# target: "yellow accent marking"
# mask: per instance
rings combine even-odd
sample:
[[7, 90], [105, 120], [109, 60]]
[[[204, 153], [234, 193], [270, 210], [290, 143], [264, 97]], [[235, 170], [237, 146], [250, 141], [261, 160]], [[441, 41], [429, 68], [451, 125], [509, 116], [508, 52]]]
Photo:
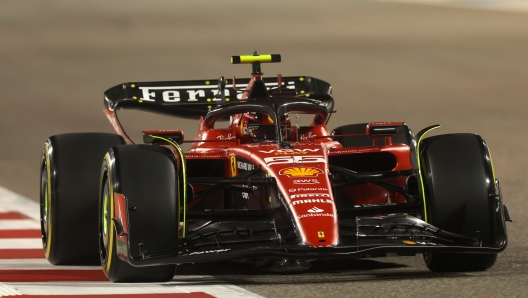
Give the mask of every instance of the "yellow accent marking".
[[205, 84], [208, 85], [210, 84], [210, 81], [205, 81]]
[[231, 174], [232, 177], [235, 177], [237, 172], [237, 165], [236, 158], [233, 154], [230, 158], [230, 162]]
[[310, 94], [305, 94], [306, 97], [310, 97]]
[[403, 240], [403, 243], [406, 244], [410, 245], [414, 245], [417, 243], [411, 240]]
[[47, 216], [48, 225], [47, 246], [45, 253], [45, 257], [48, 258], [50, 254], [51, 245], [52, 233], [52, 219], [50, 215], [51, 213], [52, 204], [51, 189], [52, 185], [51, 184], [51, 169], [49, 153], [49, 145], [45, 143], [44, 147], [46, 154], [46, 167], [48, 182], [47, 180], [48, 185], [47, 189], [48, 201], [48, 206], [49, 214], [45, 215]]
[[131, 84], [131, 86], [130, 84], [131, 88], [135, 88], [135, 84]]
[[294, 177], [302, 177], [313, 176], [321, 173], [321, 170], [314, 168], [298, 167], [294, 167], [296, 168], [290, 168], [283, 171], [282, 174], [285, 174], [290, 175]]
[[207, 102], [211, 102], [211, 98], [207, 98]]
[[135, 96], [131, 97], [135, 100], [137, 100], [137, 97]]
[[429, 132], [433, 130], [442, 127], [439, 125], [428, 130], [421, 136], [417, 143], [416, 154], [417, 154], [418, 168], [422, 193], [424, 208], [424, 221], [426, 222], [428, 221], [427, 214], [427, 208], [425, 195], [423, 179], [422, 178], [422, 172], [420, 158], [420, 147], [421, 141], [425, 135]]
[[272, 123], [274, 123], [273, 119], [269, 116], [268, 117], [268, 121]]
[[[107, 272], [111, 271], [110, 270], [112, 260], [113, 248], [114, 229], [115, 229], [114, 225], [113, 220], [110, 220], [110, 225], [108, 233], [109, 239], [109, 248], [107, 251], [107, 263], [105, 268], [103, 269]], [[110, 218], [114, 218], [114, 196], [113, 181], [110, 181], [109, 186], [110, 214]], [[110, 165], [110, 157], [108, 153], [105, 155], [105, 159], [108, 168], [107, 179], [111, 179], [112, 175]]]
[[325, 238], [324, 231], [318, 231], [318, 237], [321, 238]]
[[304, 77], [300, 77], [299, 79], [300, 81], [304, 81]]
[[143, 103], [143, 100], [139, 100], [139, 103]]
[[301, 90], [300, 93], [303, 94], [306, 92], [303, 90]]
[[272, 58], [271, 54], [264, 54], [260, 55], [256, 55], [258, 56], [250, 55], [243, 55], [239, 56], [240, 58], [240, 63], [252, 63], [258, 61], [262, 63], [271, 62]]
[[211, 109], [213, 107], [210, 105], [208, 105], [208, 109]]
[[228, 102], [230, 101], [230, 98], [226, 97], [228, 98], [225, 98], [225, 101]]
[[490, 158], [491, 169], [492, 171], [492, 177], [493, 181], [492, 182], [495, 187], [496, 181], [496, 180], [495, 176], [493, 163], [491, 153], [489, 148], [487, 148], [488, 150], [488, 154]]
[[[186, 166], [183, 152], [178, 144], [169, 139], [162, 137], [153, 135], [152, 137], [155, 138], [163, 140], [169, 143], [178, 151], [180, 158], [180, 164], [182, 168], [183, 178], [182, 176], [183, 192], [184, 205], [183, 208], [183, 227], [182, 236], [186, 238], [187, 227], [186, 223], [187, 203], [187, 195], [186, 184], [187, 186], [186, 177]], [[178, 199], [179, 201], [179, 196]]]

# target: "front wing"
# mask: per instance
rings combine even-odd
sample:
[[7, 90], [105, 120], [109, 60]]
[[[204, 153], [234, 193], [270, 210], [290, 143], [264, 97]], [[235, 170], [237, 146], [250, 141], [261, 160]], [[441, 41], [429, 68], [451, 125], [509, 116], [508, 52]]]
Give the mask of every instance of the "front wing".
[[450, 253], [497, 253], [505, 249], [507, 242], [502, 205], [501, 212], [497, 212], [495, 221], [496, 225], [497, 237], [495, 244], [488, 246], [482, 246], [477, 234], [475, 238], [467, 237], [441, 230], [417, 218], [403, 213], [383, 216], [358, 216], [353, 220], [344, 220], [339, 222], [340, 240], [339, 245], [332, 247], [311, 247], [304, 245], [297, 238], [293, 230], [278, 228], [272, 219], [251, 220], [252, 216], [247, 216], [245, 220], [226, 220], [211, 221], [196, 233], [190, 233], [187, 237], [167, 246], [145, 250], [141, 243], [137, 255], [131, 254], [130, 243], [118, 242], [118, 257], [134, 266], [146, 266], [200, 262], [205, 262], [262, 257], [274, 257], [294, 259], [354, 258], [389, 253], [408, 255], [433, 252]]

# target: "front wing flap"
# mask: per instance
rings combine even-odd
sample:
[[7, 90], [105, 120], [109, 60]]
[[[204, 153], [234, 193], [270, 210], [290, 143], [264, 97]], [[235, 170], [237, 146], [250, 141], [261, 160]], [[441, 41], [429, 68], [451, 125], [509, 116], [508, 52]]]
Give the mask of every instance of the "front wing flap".
[[363, 217], [356, 217], [355, 221], [340, 222], [340, 241], [337, 246], [329, 247], [310, 247], [299, 243], [293, 231], [279, 230], [275, 227], [273, 220], [263, 220], [227, 221], [209, 222], [207, 228], [201, 229], [199, 233], [190, 233], [188, 237], [181, 239], [175, 245], [145, 250], [138, 256], [132, 256], [128, 249], [128, 257], [119, 257], [135, 266], [145, 266], [199, 262], [205, 262], [258, 257], [275, 257], [297, 259], [353, 258], [386, 253], [408, 254], [430, 252], [457, 253], [496, 253], [502, 251], [506, 246], [506, 238], [492, 246], [481, 246], [479, 239], [462, 236], [439, 229], [415, 217], [404, 214], [397, 214], [387, 216]]

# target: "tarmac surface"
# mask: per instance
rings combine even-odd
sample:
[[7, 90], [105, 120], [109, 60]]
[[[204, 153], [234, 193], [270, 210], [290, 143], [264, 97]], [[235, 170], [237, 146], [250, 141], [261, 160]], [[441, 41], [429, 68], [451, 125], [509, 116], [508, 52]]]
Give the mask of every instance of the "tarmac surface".
[[[47, 1], [3, 0], [0, 6], [0, 185], [33, 200], [38, 200], [39, 166], [42, 143], [51, 135], [68, 132], [96, 131], [113, 132], [102, 112], [103, 91], [122, 82], [139, 81], [208, 79], [224, 76], [248, 77], [251, 69], [246, 65], [229, 65], [229, 56], [254, 52], [282, 54], [282, 63], [262, 65], [265, 75], [309, 75], [332, 83], [337, 112], [330, 121], [330, 128], [345, 124], [378, 121], [405, 121], [414, 132], [438, 122], [443, 126], [437, 133], [472, 132], [482, 135], [490, 147], [497, 177], [501, 180], [504, 198], [514, 222], [508, 224], [510, 243], [493, 268], [485, 272], [444, 274], [434, 274], [427, 270], [420, 256], [318, 262], [305, 274], [283, 275], [265, 274], [239, 264], [182, 268], [181, 274], [207, 274], [265, 297], [374, 296], [486, 297], [490, 296], [521, 297], [528, 291], [528, 228], [526, 195], [528, 191], [526, 171], [528, 164], [528, 13], [521, 11], [505, 11], [422, 5], [410, 3], [362, 1], [215, 1], [176, 2], [172, 1]], [[147, 129], [182, 129], [190, 137], [197, 131], [197, 122], [125, 111], [120, 116], [134, 138]]]

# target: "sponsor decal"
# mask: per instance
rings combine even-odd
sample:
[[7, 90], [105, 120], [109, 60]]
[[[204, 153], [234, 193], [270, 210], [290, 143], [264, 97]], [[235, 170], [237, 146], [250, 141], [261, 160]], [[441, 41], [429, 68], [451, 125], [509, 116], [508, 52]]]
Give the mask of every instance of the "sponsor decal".
[[[147, 86], [137, 87], [140, 89], [142, 96], [139, 100], [148, 101], [161, 101], [170, 103], [173, 102], [196, 102], [200, 101], [215, 102], [221, 101], [221, 98], [217, 96], [218, 92], [218, 86], [214, 84], [208, 84], [204, 85], [178, 86]], [[232, 93], [233, 97], [236, 94], [237, 99], [241, 99], [245, 88], [249, 84], [237, 84], [237, 91]], [[227, 84], [223, 94], [227, 97], [229, 97], [233, 86], [232, 84]], [[295, 81], [283, 82], [286, 88], [295, 90]], [[278, 85], [275, 81], [270, 83], [265, 83], [267, 90]]]
[[279, 175], [286, 175], [291, 178], [294, 177], [316, 177], [324, 172], [321, 169], [309, 167], [290, 167], [292, 168], [281, 169], [283, 170], [279, 171]]
[[397, 205], [397, 203], [385, 203], [383, 204], [368, 204], [358, 205], [354, 205], [354, 208], [371, 207], [384, 206]]
[[431, 245], [435, 246], [440, 245], [440, 244], [429, 242], [416, 241], [416, 244], [423, 245]]
[[218, 253], [225, 252], [231, 250], [230, 248], [226, 248], [228, 249], [223, 249], [211, 250], [205, 251], [193, 252], [188, 255], [206, 254], [213, 253]]
[[326, 203], [332, 204], [335, 202], [330, 199], [303, 199], [305, 200], [300, 199], [302, 200], [297, 200], [292, 202], [292, 205], [306, 204], [321, 203]]
[[302, 141], [306, 141], [313, 137], [317, 136], [311, 132], [307, 133], [309, 134], [303, 134], [299, 136], [299, 139]]
[[292, 188], [287, 191], [292, 192], [301, 191], [299, 192], [306, 191], [328, 191], [328, 189], [326, 188]]
[[376, 151], [380, 151], [380, 149], [376, 148], [366, 148], [364, 149], [350, 149], [340, 150], [330, 151], [331, 154], [343, 154], [358, 153]]
[[199, 158], [203, 159], [212, 158], [226, 158], [226, 156], [224, 155], [214, 155], [196, 154], [185, 154], [185, 157], [188, 158]]
[[329, 198], [330, 196], [330, 194], [326, 193], [312, 193], [306, 194], [307, 193], [303, 194], [294, 194], [290, 196], [291, 199], [298, 198], [306, 198], [321, 197], [325, 197]]
[[254, 165], [249, 163], [243, 162], [238, 161], [237, 163], [238, 169], [243, 170], [247, 170], [247, 171], [255, 169], [257, 167]]
[[297, 184], [319, 184], [320, 182], [316, 179], [297, 179], [292, 181], [294, 182], [292, 183]]
[[217, 139], [222, 140], [227, 140], [236, 139], [236, 136], [235, 136], [230, 133], [226, 136], [223, 135], [217, 136]]
[[258, 152], [264, 153], [266, 154], [283, 155], [304, 155], [308, 153], [308, 152], [315, 153], [313, 152], [317, 152], [321, 149], [315, 148], [317, 149], [286, 149], [266, 150], [259, 150]]
[[416, 245], [416, 242], [411, 240], [403, 240], [403, 243], [409, 245]]
[[309, 163], [324, 163], [326, 162], [325, 158], [321, 155], [306, 155], [302, 156], [282, 156], [268, 157], [264, 158], [265, 163], [270, 166], [272, 165], [279, 164], [289, 164], [304, 163], [302, 164]]
[[231, 155], [230, 158], [230, 163], [231, 175], [232, 177], [236, 176], [237, 172], [237, 166], [236, 157], [233, 155]]
[[297, 216], [297, 219], [300, 219], [310, 217], [335, 217], [335, 215], [330, 213], [307, 213], [309, 214], [304, 214]]
[[324, 210], [316, 207], [315, 205], [314, 207], [308, 210], [307, 211], [307, 212], [314, 213], [319, 213], [324, 212]]
[[324, 231], [318, 231], [318, 238], [325, 238], [325, 236]]

